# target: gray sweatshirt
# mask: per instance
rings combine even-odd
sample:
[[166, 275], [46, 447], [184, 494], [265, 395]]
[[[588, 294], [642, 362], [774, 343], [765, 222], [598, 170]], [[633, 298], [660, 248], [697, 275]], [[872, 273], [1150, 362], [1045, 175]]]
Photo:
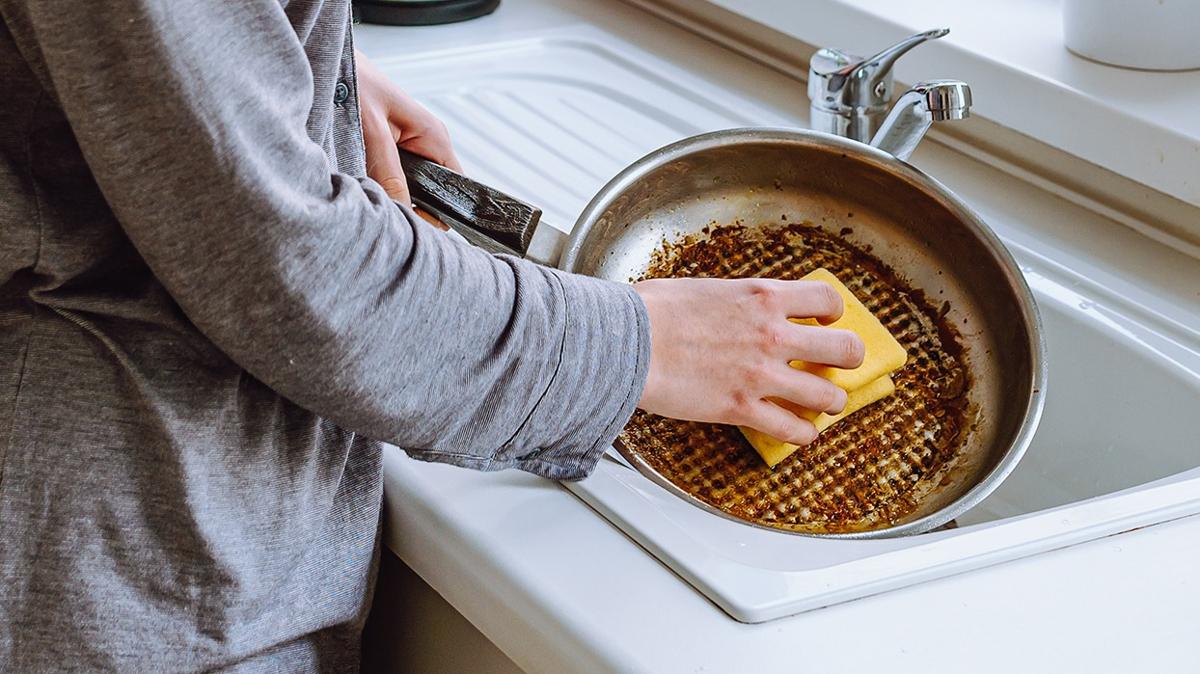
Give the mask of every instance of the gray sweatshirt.
[[584, 477], [627, 419], [640, 396], [650, 353], [646, 310], [630, 287], [562, 273], [459, 245], [393, 202], [364, 174], [347, 0], [97, 0], [0, 0], [0, 538], [0, 671], [86, 670], [167, 671], [210, 669], [356, 671], [358, 635], [372, 583], [381, 497], [381, 441], [395, 443], [414, 457], [486, 470], [514, 467], [561, 480]]

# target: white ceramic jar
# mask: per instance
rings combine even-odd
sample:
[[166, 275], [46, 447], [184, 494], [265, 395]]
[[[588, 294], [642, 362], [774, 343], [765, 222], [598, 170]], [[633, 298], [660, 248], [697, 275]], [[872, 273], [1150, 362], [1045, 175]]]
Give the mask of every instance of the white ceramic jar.
[[1063, 0], [1064, 37], [1067, 48], [1079, 55], [1105, 63], [1126, 67], [1154, 70], [1180, 70], [1200, 68], [1200, 0]]

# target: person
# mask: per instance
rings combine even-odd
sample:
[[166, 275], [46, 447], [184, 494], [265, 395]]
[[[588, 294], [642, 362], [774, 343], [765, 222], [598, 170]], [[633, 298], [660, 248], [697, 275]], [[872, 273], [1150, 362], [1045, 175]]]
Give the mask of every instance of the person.
[[0, 670], [235, 671], [354, 671], [378, 553], [382, 442], [394, 443], [415, 458], [484, 470], [516, 468], [559, 480], [585, 476], [637, 406], [662, 415], [751, 426], [799, 444], [814, 440], [813, 427], [767, 399], [784, 398], [809, 408], [838, 412], [846, 393], [786, 364], [796, 358], [852, 368], [862, 359], [862, 344], [851, 333], [788, 323], [790, 315], [835, 320], [842, 308], [835, 292], [823, 284], [761, 280], [655, 280], [630, 286], [571, 275], [459, 244], [417, 217], [408, 204], [396, 144], [459, 170], [445, 127], [353, 51], [349, 0], [126, 1], [0, 0], [0, 364]]

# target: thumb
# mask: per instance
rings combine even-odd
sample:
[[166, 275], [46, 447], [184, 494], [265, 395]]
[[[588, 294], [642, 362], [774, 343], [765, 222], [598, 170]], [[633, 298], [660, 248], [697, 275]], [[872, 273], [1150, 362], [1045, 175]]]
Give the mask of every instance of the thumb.
[[389, 197], [395, 201], [408, 206], [412, 206], [412, 199], [404, 176], [402, 170], [397, 170], [394, 174], [380, 178], [376, 178], [377, 182], [384, 188]]
[[362, 124], [368, 176], [380, 184], [392, 199], [406, 205], [411, 205], [411, 197], [394, 140], [386, 123], [378, 124], [369, 124], [365, 118]]

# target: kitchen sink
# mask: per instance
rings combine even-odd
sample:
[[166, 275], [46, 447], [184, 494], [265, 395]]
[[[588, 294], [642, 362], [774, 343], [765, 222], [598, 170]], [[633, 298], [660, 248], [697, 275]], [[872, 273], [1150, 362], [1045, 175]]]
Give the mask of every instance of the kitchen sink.
[[[1137, 287], [1137, 269], [1106, 269], [1103, 283], [1090, 266], [1072, 262], [1086, 257], [1086, 242], [1039, 241], [1035, 225], [989, 220], [988, 209], [962, 196], [985, 215], [1013, 252], [1035, 294], [1045, 325], [1049, 370], [1046, 410], [1034, 441], [1013, 474], [991, 496], [957, 520], [957, 527], [906, 538], [864, 541], [819, 539], [757, 529], [714, 516], [671, 496], [616, 459], [602, 462], [592, 477], [566, 487], [739, 621], [759, 622], [1033, 554], [1200, 512], [1200, 322], [1190, 310], [1132, 302], [1124, 289]], [[546, 220], [565, 229], [608, 178], [646, 152], [691, 134], [738, 126], [804, 126], [807, 109], [801, 84], [795, 83], [795, 106], [779, 106], [777, 94], [754, 95], [754, 73], [746, 72], [746, 86], [738, 92], [719, 87], [612, 36], [580, 26], [521, 40], [427, 54], [415, 59], [378, 62], [382, 69], [410, 89], [448, 124], [470, 174], [544, 208]]]
[[1049, 371], [1046, 410], [1034, 440], [1018, 467], [992, 495], [956, 520], [957, 527], [911, 537], [877, 541], [820, 540], [758, 530], [713, 517], [659, 490], [632, 469], [606, 461], [592, 478], [569, 487], [741, 621], [758, 622], [926, 580], [1053, 549], [1200, 512], [1200, 335], [1130, 313], [1118, 300], [1108, 303], [1040, 270], [1027, 251], [1012, 246], [1037, 298], [1046, 329]]

